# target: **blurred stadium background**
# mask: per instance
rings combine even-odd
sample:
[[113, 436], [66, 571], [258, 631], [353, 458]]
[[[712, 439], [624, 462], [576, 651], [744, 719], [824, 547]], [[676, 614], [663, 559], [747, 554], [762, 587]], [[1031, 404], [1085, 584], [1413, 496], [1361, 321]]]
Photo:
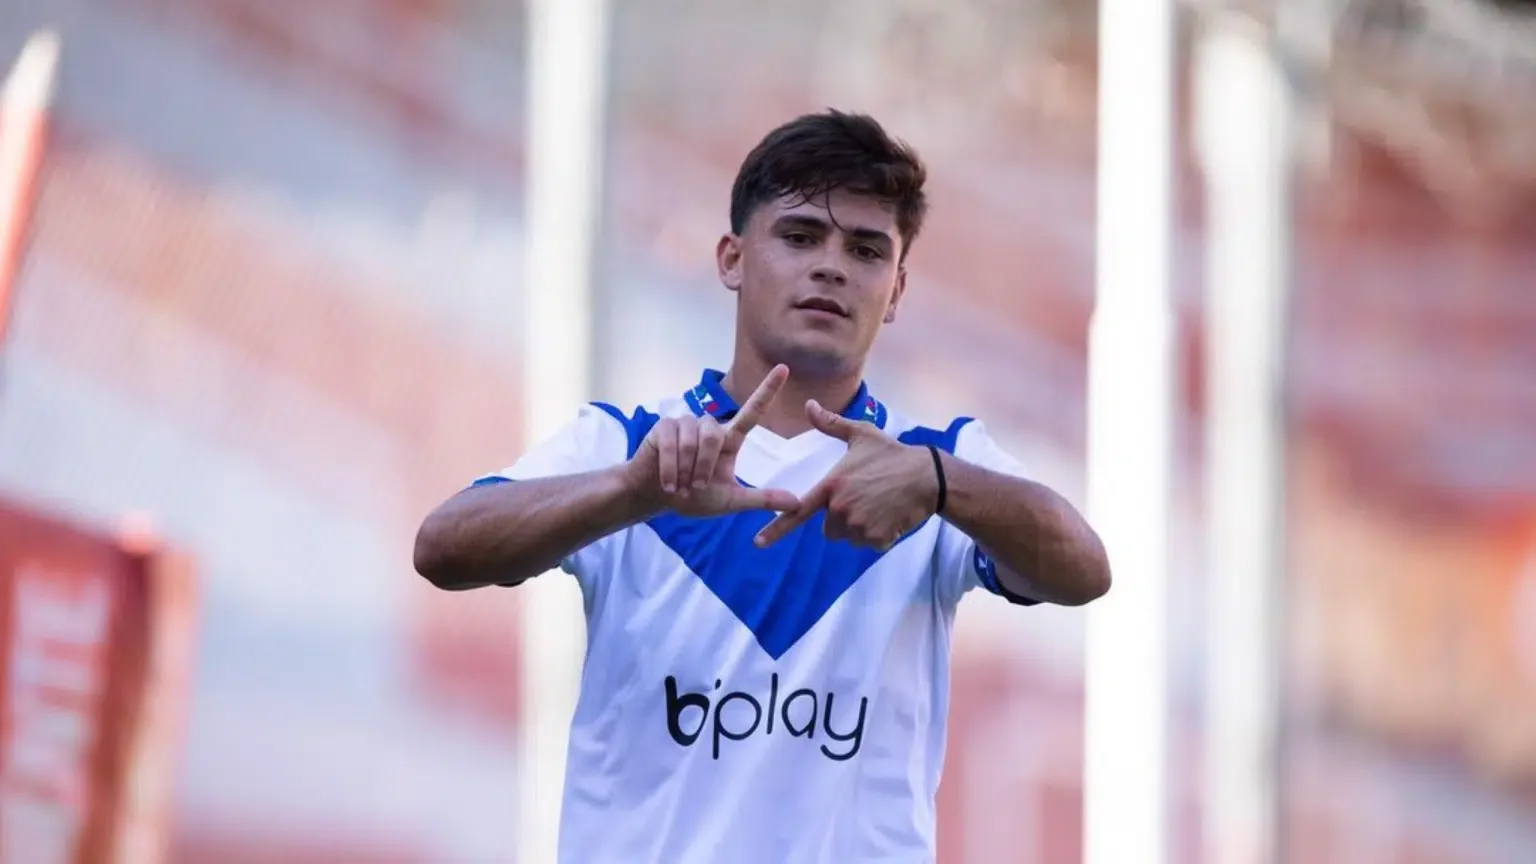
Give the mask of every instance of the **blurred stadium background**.
[[[11, 0], [0, 6], [0, 70], [44, 27], [58, 31], [64, 49], [27, 231], [8, 300], [0, 399], [0, 862], [496, 862], [516, 855], [519, 695], [517, 592], [438, 595], [411, 574], [410, 545], [419, 516], [468, 480], [512, 461], [522, 440], [526, 11], [521, 0]], [[1316, 0], [1291, 62], [1302, 110], [1288, 380], [1283, 830], [1289, 861], [1304, 864], [1528, 864], [1536, 859], [1536, 21], [1522, 3], [1463, 0]], [[759, 135], [791, 114], [833, 105], [869, 110], [921, 148], [933, 167], [934, 219], [916, 250], [909, 314], [884, 337], [871, 378], [884, 395], [926, 416], [977, 412], [1048, 481], [1078, 501], [1084, 494], [1086, 335], [1094, 286], [1095, 25], [1093, 5], [1054, 0], [634, 0], [614, 4], [599, 272], [602, 326], [623, 335], [601, 361], [599, 395], [622, 403], [674, 388], [728, 350], [732, 304], [715, 286], [708, 250], [722, 228], [734, 166]], [[1017, 616], [968, 602], [958, 637], [950, 755], [941, 801], [941, 861], [1074, 863], [1082, 857], [1082, 613], [1048, 609]], [[1185, 133], [1179, 134], [1176, 237], [1180, 388], [1171, 565], [1171, 855], [1172, 862], [1200, 861], [1200, 770], [1204, 596], [1202, 471], [1204, 210], [1200, 167]], [[1179, 19], [1184, 47], [1211, 4], [1189, 4]], [[62, 858], [23, 845], [57, 827]]]

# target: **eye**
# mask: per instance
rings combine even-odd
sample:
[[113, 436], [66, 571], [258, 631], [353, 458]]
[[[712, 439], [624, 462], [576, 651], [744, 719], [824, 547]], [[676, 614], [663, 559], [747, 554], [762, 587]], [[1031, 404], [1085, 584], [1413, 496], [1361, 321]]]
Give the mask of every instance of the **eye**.
[[855, 247], [854, 252], [855, 256], [864, 261], [875, 261], [880, 260], [883, 256], [880, 250], [872, 246], [864, 245]]
[[789, 232], [784, 235], [784, 239], [792, 246], [805, 246], [810, 245], [814, 242], [814, 238], [810, 235], [804, 232]]

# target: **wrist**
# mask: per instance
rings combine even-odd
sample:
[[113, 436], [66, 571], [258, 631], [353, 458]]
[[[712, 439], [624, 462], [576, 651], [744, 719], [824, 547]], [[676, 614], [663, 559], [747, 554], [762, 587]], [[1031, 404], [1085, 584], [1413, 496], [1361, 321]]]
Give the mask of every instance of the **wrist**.
[[912, 445], [911, 450], [913, 477], [913, 497], [920, 502], [925, 511], [934, 515], [940, 515], [941, 469], [935, 458], [936, 449], [926, 445]]
[[943, 516], [947, 510], [948, 500], [948, 470], [945, 460], [947, 455], [937, 447], [930, 444], [926, 448], [929, 452], [934, 477], [933, 504], [933, 511], [935, 515]]
[[665, 499], [655, 476], [655, 467], [648, 469], [644, 463], [638, 460], [631, 460], [611, 468], [610, 473], [616, 485], [617, 491], [632, 522], [638, 523], [660, 514], [665, 508]]

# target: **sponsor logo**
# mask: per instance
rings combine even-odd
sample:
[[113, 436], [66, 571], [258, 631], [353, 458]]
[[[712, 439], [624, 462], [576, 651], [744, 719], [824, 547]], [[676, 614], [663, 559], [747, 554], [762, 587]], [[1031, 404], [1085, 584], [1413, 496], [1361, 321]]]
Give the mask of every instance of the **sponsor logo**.
[[861, 750], [869, 698], [859, 697], [855, 720], [849, 698], [802, 688], [781, 694], [779, 675], [771, 675], [766, 694], [743, 691], [722, 691], [722, 682], [718, 679], [710, 692], [682, 692], [675, 677], [665, 678], [667, 729], [673, 740], [682, 747], [692, 747], [708, 731], [712, 758], [719, 760], [725, 741], [743, 741], [755, 735], [771, 736], [776, 733], [815, 744], [819, 732], [823, 742], [817, 748], [826, 758], [839, 762], [851, 759]]

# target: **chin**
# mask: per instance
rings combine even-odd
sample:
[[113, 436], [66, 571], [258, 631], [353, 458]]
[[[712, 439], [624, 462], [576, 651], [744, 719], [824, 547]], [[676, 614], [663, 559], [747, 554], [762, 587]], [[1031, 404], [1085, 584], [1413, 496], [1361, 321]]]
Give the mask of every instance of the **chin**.
[[841, 376], [857, 370], [858, 362], [846, 346], [827, 344], [830, 340], [804, 339], [778, 345], [769, 358], [773, 362], [783, 363], [789, 367], [793, 376], [803, 378], [824, 378]]

